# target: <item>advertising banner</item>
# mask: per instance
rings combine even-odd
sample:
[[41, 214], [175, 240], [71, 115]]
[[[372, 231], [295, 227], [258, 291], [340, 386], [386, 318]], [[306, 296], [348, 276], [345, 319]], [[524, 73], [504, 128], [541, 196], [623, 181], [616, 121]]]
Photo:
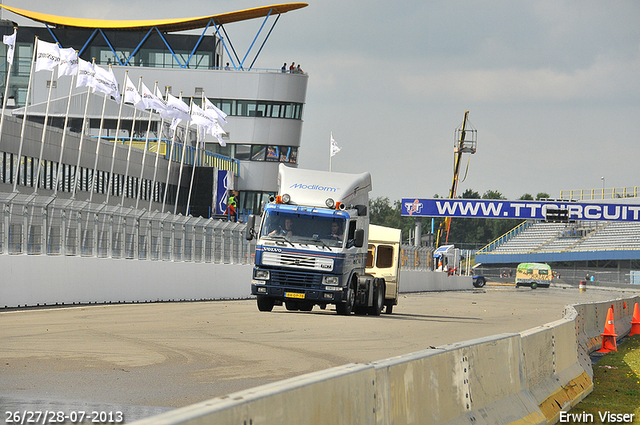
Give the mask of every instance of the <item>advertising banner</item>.
[[222, 215], [226, 213], [228, 200], [229, 192], [232, 186], [232, 176], [230, 171], [224, 170], [217, 170], [217, 180], [215, 198], [215, 215]]
[[545, 220], [547, 209], [568, 209], [568, 220], [597, 221], [621, 221], [636, 222], [640, 221], [640, 204], [595, 203], [571, 202], [489, 200], [471, 199], [430, 199], [402, 198], [402, 216], [448, 217], [463, 218], [491, 218], [530, 219]]

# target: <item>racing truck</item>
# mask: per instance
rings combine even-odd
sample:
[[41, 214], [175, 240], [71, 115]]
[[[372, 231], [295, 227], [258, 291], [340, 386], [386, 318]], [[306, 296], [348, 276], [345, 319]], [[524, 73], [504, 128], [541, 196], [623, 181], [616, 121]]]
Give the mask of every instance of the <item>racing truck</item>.
[[[380, 226], [372, 231], [369, 225], [368, 194], [371, 189], [370, 173], [352, 174], [299, 169], [280, 164], [278, 172], [278, 193], [264, 207], [259, 226], [255, 216], [250, 216], [247, 223], [247, 240], [257, 238], [254, 269], [251, 284], [251, 293], [256, 296], [258, 310], [268, 312], [276, 306], [283, 306], [289, 310], [311, 311], [316, 305], [323, 309], [334, 304], [338, 315], [363, 314], [380, 315], [383, 310], [390, 314], [398, 299], [398, 286], [401, 231]], [[369, 241], [370, 233], [375, 233], [376, 239]]]

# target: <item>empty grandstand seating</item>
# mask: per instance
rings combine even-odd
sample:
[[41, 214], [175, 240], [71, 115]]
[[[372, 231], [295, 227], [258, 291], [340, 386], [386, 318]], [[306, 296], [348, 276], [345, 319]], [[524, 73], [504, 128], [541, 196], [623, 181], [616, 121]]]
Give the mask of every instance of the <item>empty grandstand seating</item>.
[[480, 252], [488, 254], [530, 253], [578, 251], [640, 250], [640, 222], [591, 222], [559, 223], [531, 222], [523, 231], [513, 233], [512, 237], [502, 238], [499, 242], [485, 248]]

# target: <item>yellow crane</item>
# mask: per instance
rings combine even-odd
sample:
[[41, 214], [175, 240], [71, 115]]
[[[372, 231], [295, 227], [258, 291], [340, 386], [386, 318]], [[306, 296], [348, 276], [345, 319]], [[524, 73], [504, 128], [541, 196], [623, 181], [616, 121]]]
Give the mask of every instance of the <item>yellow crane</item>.
[[[454, 172], [452, 185], [449, 194], [449, 199], [455, 199], [459, 179], [460, 167], [462, 160], [463, 153], [475, 154], [477, 142], [477, 130], [473, 128], [468, 122], [468, 117], [469, 111], [465, 111], [463, 122], [456, 130], [455, 134], [454, 153]], [[451, 217], [446, 217], [439, 227], [436, 240], [436, 247], [440, 247], [440, 238], [446, 230], [446, 235], [445, 244], [447, 244], [448, 240], [451, 221]], [[467, 165], [467, 169], [465, 172], [465, 180], [469, 164], [470, 156]]]

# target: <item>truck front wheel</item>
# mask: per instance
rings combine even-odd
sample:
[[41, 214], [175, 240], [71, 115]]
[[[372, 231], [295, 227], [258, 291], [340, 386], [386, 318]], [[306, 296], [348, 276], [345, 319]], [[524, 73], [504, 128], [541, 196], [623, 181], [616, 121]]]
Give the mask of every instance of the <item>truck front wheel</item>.
[[347, 294], [347, 298], [346, 302], [340, 303], [336, 305], [336, 310], [339, 315], [350, 315], [354, 307], [355, 303], [355, 292], [352, 284], [348, 289]]
[[274, 306], [275, 300], [272, 298], [258, 295], [257, 298], [257, 302], [258, 310], [261, 311], [268, 312], [272, 311]]

